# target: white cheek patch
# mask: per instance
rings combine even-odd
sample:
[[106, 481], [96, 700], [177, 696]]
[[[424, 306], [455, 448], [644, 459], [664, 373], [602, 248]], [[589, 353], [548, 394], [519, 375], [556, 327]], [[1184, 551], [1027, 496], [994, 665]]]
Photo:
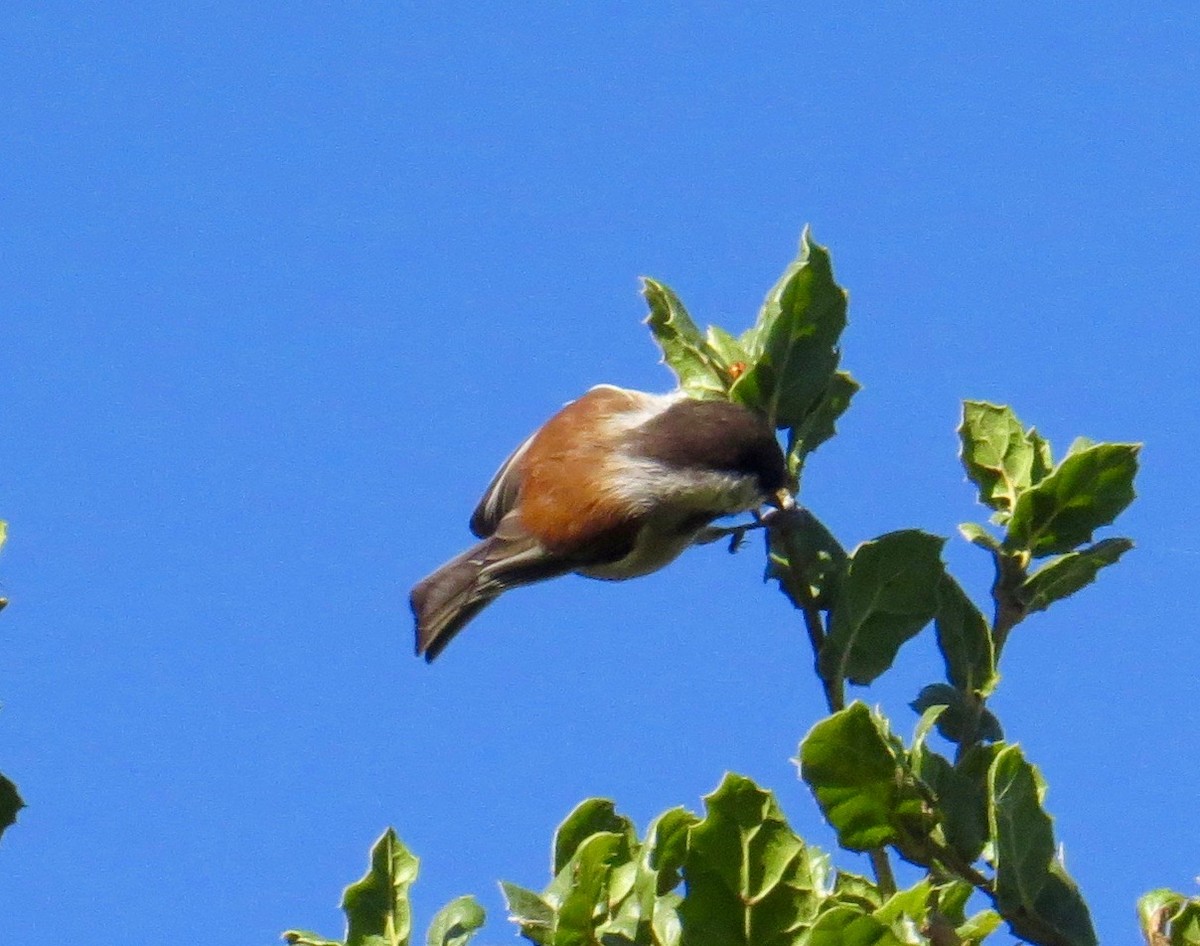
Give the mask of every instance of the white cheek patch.
[[646, 512], [666, 506], [663, 512], [685, 513], [709, 511], [722, 514], [731, 514], [755, 508], [761, 504], [762, 496], [755, 476], [728, 472], [672, 467], [658, 461], [624, 455], [613, 458], [606, 471], [605, 482], [609, 484], [613, 494], [621, 503]]

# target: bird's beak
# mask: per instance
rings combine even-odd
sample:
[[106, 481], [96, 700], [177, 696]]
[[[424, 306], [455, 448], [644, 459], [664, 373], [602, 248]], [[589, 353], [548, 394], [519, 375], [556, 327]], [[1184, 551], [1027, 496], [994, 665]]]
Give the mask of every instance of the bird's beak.
[[787, 488], [780, 488], [768, 500], [770, 504], [775, 506], [782, 511], [788, 511], [795, 508], [795, 499]]

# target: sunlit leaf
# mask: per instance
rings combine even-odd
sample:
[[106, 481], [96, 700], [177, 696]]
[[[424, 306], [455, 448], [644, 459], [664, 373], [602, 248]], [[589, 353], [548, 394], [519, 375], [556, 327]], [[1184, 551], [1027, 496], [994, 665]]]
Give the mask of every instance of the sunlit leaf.
[[663, 353], [663, 360], [675, 373], [681, 387], [694, 397], [724, 398], [732, 379], [673, 291], [663, 284], [646, 277], [643, 281], [643, 293], [651, 310], [646, 321]]
[[555, 946], [572, 946], [594, 943], [597, 927], [608, 920], [607, 909], [610, 878], [616, 865], [630, 861], [631, 854], [627, 837], [619, 833], [603, 832], [592, 835], [579, 846], [570, 862], [556, 881], [566, 880], [554, 885], [561, 898], [557, 911], [554, 940]]
[[1070, 455], [1050, 474], [1038, 484], [1020, 495], [1009, 523], [1005, 547], [1009, 549], [1027, 549], [1036, 557], [1066, 553], [1083, 543], [1091, 540], [1093, 531], [1112, 522], [1134, 499], [1133, 481], [1137, 470], [1138, 444], [1097, 444]]
[[800, 427], [825, 396], [840, 358], [838, 342], [846, 321], [846, 293], [834, 280], [828, 251], [814, 242], [806, 229], [802, 238], [800, 253], [767, 296], [755, 326], [742, 340], [752, 360], [747, 370], [734, 382], [730, 392], [732, 399], [765, 413], [779, 427]]
[[848, 680], [857, 684], [868, 684], [891, 665], [901, 645], [931, 621], [938, 609], [938, 588], [944, 572], [940, 556], [945, 539], [916, 530], [904, 530], [887, 534], [860, 546], [852, 553], [833, 616], [830, 632], [820, 655], [819, 670], [826, 681]]
[[1049, 444], [1032, 430], [1028, 433], [1009, 407], [968, 400], [963, 403], [963, 415], [959, 430], [961, 445], [961, 458], [968, 477], [977, 486], [979, 501], [1006, 517], [1012, 512], [1021, 493], [1033, 484], [1035, 470], [1043, 475], [1049, 451]]
[[342, 907], [348, 920], [346, 946], [367, 946], [368, 937], [379, 936], [390, 946], [406, 946], [411, 935], [411, 909], [409, 901], [409, 889], [417, 877], [419, 861], [402, 843], [393, 829], [389, 828], [372, 848], [369, 869], [366, 875], [343, 892]]
[[728, 774], [713, 793], [705, 797], [705, 817], [691, 828], [684, 872], [688, 892], [679, 909], [685, 946], [791, 946], [803, 924], [815, 917], [819, 899], [812, 855], [803, 841], [791, 831], [773, 796], [742, 776]]
[[612, 799], [592, 798], [582, 802], [565, 818], [556, 831], [553, 848], [552, 874], [558, 874], [574, 856], [579, 846], [593, 834], [604, 832], [623, 834], [632, 842], [636, 840], [636, 829], [629, 819], [617, 813]]
[[695, 814], [681, 807], [677, 807], [668, 810], [656, 818], [647, 829], [645, 845], [647, 852], [648, 865], [657, 875], [656, 894], [661, 895], [675, 888], [681, 880], [681, 871], [687, 852], [688, 830], [700, 820]]
[[997, 908], [1017, 936], [1041, 943], [1060, 943], [1064, 946], [1095, 946], [1097, 940], [1087, 908], [1078, 889], [1055, 857], [1055, 845], [1051, 818], [1042, 807], [1045, 785], [1038, 771], [1025, 760], [1018, 746], [1009, 746], [999, 752], [992, 764], [989, 779], [989, 826], [994, 842], [996, 875], [995, 886]]
[[789, 428], [788, 447], [788, 459], [789, 469], [793, 476], [798, 476], [806, 457], [836, 434], [836, 423], [849, 407], [852, 398], [862, 387], [848, 372], [838, 370], [831, 376], [827, 390], [813, 408], [797, 426]]
[[1069, 553], [1053, 560], [1029, 576], [1017, 590], [1017, 595], [1028, 611], [1033, 612], [1046, 609], [1053, 602], [1068, 597], [1094, 581], [1099, 570], [1118, 561], [1122, 555], [1133, 547], [1133, 542], [1125, 538], [1110, 538], [1078, 551]]
[[500, 886], [506, 902], [509, 919], [517, 925], [522, 935], [527, 939], [542, 946], [551, 946], [556, 916], [554, 908], [535, 892], [508, 882], [501, 881]]
[[485, 923], [486, 915], [483, 908], [474, 897], [468, 895], [456, 898], [444, 906], [435, 916], [429, 928], [426, 941], [428, 946], [465, 946]]
[[799, 751], [800, 775], [813, 793], [826, 819], [837, 832], [840, 844], [852, 850], [866, 850], [884, 845], [898, 839], [903, 823], [921, 817], [922, 803], [919, 794], [906, 781], [885, 723], [873, 715], [863, 702], [856, 702], [849, 707], [817, 723], [804, 738]]
[[805, 942], [805, 946], [906, 946], [903, 940], [899, 939], [888, 925], [858, 907], [842, 904], [822, 913], [813, 925]]

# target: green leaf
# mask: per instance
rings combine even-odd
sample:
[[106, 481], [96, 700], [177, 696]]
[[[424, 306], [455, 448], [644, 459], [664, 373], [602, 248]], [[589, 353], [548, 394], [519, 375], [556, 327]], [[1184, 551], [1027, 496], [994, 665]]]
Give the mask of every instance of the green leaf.
[[556, 916], [554, 908], [535, 892], [508, 882], [501, 881], [500, 886], [506, 901], [506, 906], [510, 920], [518, 926], [521, 934], [529, 941], [545, 946], [551, 946]]
[[783, 592], [797, 609], [805, 608], [810, 600], [824, 611], [834, 607], [849, 558], [832, 533], [806, 509], [800, 508], [781, 525], [768, 531], [768, 563], [763, 580], [777, 580]]
[[838, 370], [831, 376], [828, 387], [821, 399], [800, 424], [789, 429], [788, 442], [788, 467], [793, 477], [798, 477], [807, 456], [836, 434], [836, 422], [847, 410], [854, 395], [861, 389], [861, 385], [847, 372]]
[[596, 930], [607, 918], [609, 899], [609, 883], [615, 865], [629, 861], [631, 854], [627, 838], [623, 833], [603, 832], [592, 835], [580, 845], [571, 860], [552, 885], [561, 899], [558, 909], [553, 942], [557, 946], [589, 946], [596, 941]]
[[15, 784], [4, 775], [0, 775], [0, 836], [2, 836], [5, 830], [15, 823], [18, 813], [25, 805], [19, 794]]
[[1098, 444], [1069, 455], [1057, 468], [1036, 486], [1022, 493], [1015, 506], [1005, 544], [1006, 549], [1028, 549], [1035, 558], [1069, 552], [1082, 543], [1090, 541], [1094, 530], [1112, 522], [1134, 499], [1133, 481], [1137, 471], [1139, 444]]
[[897, 840], [906, 824], [922, 817], [922, 801], [916, 789], [904, 777], [903, 768], [894, 751], [893, 739], [884, 722], [873, 715], [866, 705], [857, 701], [849, 707], [817, 723], [802, 741], [799, 752], [800, 774], [813, 793], [826, 819], [837, 832], [840, 844], [852, 850], [865, 851]]
[[988, 774], [991, 763], [1001, 746], [972, 746], [956, 766], [939, 754], [927, 749], [914, 754], [913, 763], [917, 775], [935, 796], [943, 834], [948, 845], [967, 863], [972, 863], [980, 856], [989, 837], [988, 806]]
[[1002, 922], [1001, 916], [993, 910], [986, 909], [978, 912], [957, 928], [955, 932], [962, 942], [963, 946], [973, 946], [980, 943], [997, 930]]
[[846, 323], [847, 293], [834, 281], [829, 252], [814, 242], [806, 228], [798, 256], [767, 296], [754, 328], [742, 339], [752, 362], [746, 371], [731, 385], [731, 399], [761, 411], [778, 427], [799, 427], [830, 390], [830, 381], [839, 363], [838, 341]]
[[647, 829], [645, 845], [648, 867], [657, 874], [655, 894], [662, 895], [675, 888], [682, 880], [681, 872], [687, 852], [688, 830], [700, 820], [695, 814], [681, 807], [677, 807], [668, 810], [656, 818]]
[[672, 893], [654, 899], [651, 926], [654, 946], [679, 946], [682, 942], [682, 928], [679, 917], [679, 908], [683, 898], [677, 894]]
[[810, 930], [803, 946], [905, 946], [904, 941], [898, 938], [889, 926], [854, 905], [838, 905], [820, 915]]
[[699, 330], [674, 292], [666, 286], [650, 278], [643, 278], [643, 292], [650, 309], [646, 322], [663, 353], [663, 360], [677, 376], [680, 386], [692, 396], [703, 398], [725, 398], [731, 379], [716, 353]]
[[890, 925], [906, 917], [920, 922], [928, 910], [928, 903], [933, 887], [932, 881], [927, 877], [910, 888], [896, 892], [880, 907], [874, 911], [875, 918]]
[[345, 889], [342, 900], [342, 907], [348, 919], [346, 946], [367, 946], [369, 936], [379, 936], [389, 946], [407, 946], [411, 933], [411, 909], [407, 893], [418, 874], [419, 860], [402, 843], [392, 828], [388, 828], [372, 848], [368, 872], [358, 881]]
[[1200, 946], [1200, 898], [1189, 898], [1168, 889], [1159, 889], [1146, 894], [1138, 900], [1139, 921], [1146, 940], [1153, 946]]
[[995, 880], [996, 906], [1016, 936], [1051, 946], [1095, 946], [1097, 940], [1087, 908], [1078, 889], [1055, 858], [1055, 847], [1051, 818], [1042, 807], [1045, 785], [1036, 768], [1026, 761], [1017, 745], [1000, 750], [991, 766], [989, 781], [989, 825], [995, 848]]
[[1056, 558], [1028, 577], [1017, 590], [1018, 598], [1029, 612], [1043, 610], [1055, 601], [1068, 597], [1094, 581], [1099, 570], [1118, 561], [1122, 555], [1133, 547], [1133, 542], [1125, 538], [1109, 538], [1083, 549]]
[[911, 708], [921, 714], [938, 705], [945, 708], [936, 721], [938, 732], [950, 742], [970, 744], [978, 740], [997, 741], [1004, 737], [998, 718], [983, 706], [981, 700], [972, 693], [967, 693], [946, 684], [931, 684], [923, 687], [915, 700], [910, 703]]
[[1068, 448], [1067, 457], [1082, 452], [1091, 448], [1096, 445], [1096, 441], [1081, 435], [1075, 439]]
[[473, 937], [474, 933], [484, 925], [486, 918], [485, 911], [474, 897], [467, 895], [452, 900], [436, 914], [429, 928], [426, 941], [428, 946], [465, 946]]
[[705, 798], [706, 816], [690, 829], [688, 849], [684, 866], [687, 893], [679, 908], [684, 946], [791, 946], [803, 925], [815, 917], [820, 898], [813, 866], [823, 869], [823, 860], [813, 857], [803, 841], [790, 829], [772, 794], [742, 776], [727, 774], [718, 788]]
[[839, 870], [836, 875], [831, 897], [835, 901], [858, 906], [868, 912], [872, 912], [882, 905], [885, 898], [876, 883], [863, 876]]
[[1027, 432], [1010, 407], [969, 400], [963, 402], [963, 416], [959, 429], [962, 461], [968, 477], [977, 487], [980, 502], [997, 511], [1002, 522], [1012, 513], [1020, 494], [1046, 474], [1050, 463], [1049, 443], [1032, 429]]
[[945, 663], [947, 680], [965, 693], [975, 693], [985, 696], [991, 693], [997, 682], [994, 647], [988, 622], [955, 579], [944, 573], [939, 584], [939, 604], [935, 619], [937, 643]]
[[997, 539], [983, 526], [977, 523], [968, 522], [959, 524], [959, 530], [965, 539], [973, 544], [993, 553], [1001, 551], [1001, 542]]
[[1049, 441], [1042, 437], [1035, 428], [1030, 428], [1026, 435], [1034, 451], [1031, 467], [1031, 485], [1035, 485], [1053, 470], [1053, 462], [1051, 448]]
[[636, 830], [630, 819], [616, 813], [614, 801], [602, 798], [593, 798], [582, 801], [564, 820], [555, 832], [552, 874], [558, 874], [572, 858], [581, 844], [593, 834], [607, 832], [625, 835], [631, 844], [636, 842]]
[[824, 680], [835, 683], [843, 679], [858, 684], [868, 684], [890, 666], [902, 644], [917, 634], [934, 616], [938, 608], [938, 588], [945, 570], [939, 556], [945, 540], [916, 529], [889, 533], [859, 546], [852, 554], [833, 615], [831, 629], [820, 654], [819, 669]]

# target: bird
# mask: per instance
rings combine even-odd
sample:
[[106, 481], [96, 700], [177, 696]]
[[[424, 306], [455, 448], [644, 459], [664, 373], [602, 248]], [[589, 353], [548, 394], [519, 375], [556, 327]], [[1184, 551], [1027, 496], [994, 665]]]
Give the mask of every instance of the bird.
[[470, 620], [507, 590], [571, 573], [613, 581], [643, 576], [663, 568], [703, 536], [716, 518], [774, 506], [776, 511], [794, 508], [786, 462], [772, 426], [761, 413], [729, 401], [696, 399], [682, 391], [656, 394], [601, 384], [565, 405], [513, 451], [498, 469], [470, 518], [469, 528], [479, 542], [436, 569], [412, 588], [410, 603], [415, 622], [416, 654], [431, 663]]

